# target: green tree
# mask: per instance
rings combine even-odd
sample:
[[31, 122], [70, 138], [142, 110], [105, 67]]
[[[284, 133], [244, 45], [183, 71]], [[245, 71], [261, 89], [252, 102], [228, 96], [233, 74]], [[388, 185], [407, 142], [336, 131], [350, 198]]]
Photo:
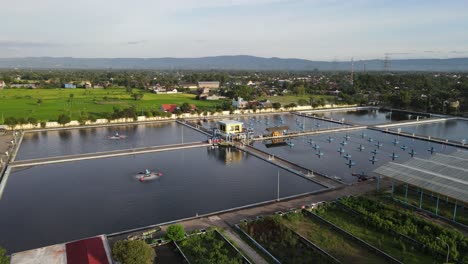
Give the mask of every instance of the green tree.
[[27, 119], [28, 123], [35, 125], [38, 123], [37, 119], [33, 117], [30, 117]]
[[143, 98], [144, 94], [145, 93], [140, 92], [138, 93], [132, 93], [132, 98], [133, 96], [134, 100], [141, 100]]
[[191, 107], [189, 103], [183, 103], [180, 107], [180, 109], [183, 113], [187, 113], [191, 111], [192, 108]]
[[14, 117], [7, 117], [6, 119], [5, 117], [4, 124], [6, 125], [13, 129], [18, 123], [18, 120]]
[[10, 262], [10, 260], [6, 253], [6, 250], [0, 247], [0, 264], [9, 264]]
[[274, 102], [273, 104], [272, 102], [272, 106], [275, 110], [279, 110], [281, 108], [281, 104], [278, 102]]
[[298, 100], [298, 105], [303, 106], [310, 105], [308, 101], [305, 99], [302, 98]]
[[70, 122], [71, 120], [71, 119], [68, 115], [62, 114], [60, 114], [57, 121], [59, 124], [64, 125]]
[[120, 263], [125, 264], [152, 264], [156, 255], [154, 250], [143, 241], [139, 240], [129, 241], [124, 240], [120, 240], [115, 243], [112, 250], [113, 258]]
[[37, 101], [38, 106], [39, 105], [42, 105], [43, 101], [43, 99], [39, 98]]
[[175, 224], [168, 227], [166, 232], [169, 239], [173, 241], [179, 241], [185, 238], [185, 231], [183, 226], [179, 224]]

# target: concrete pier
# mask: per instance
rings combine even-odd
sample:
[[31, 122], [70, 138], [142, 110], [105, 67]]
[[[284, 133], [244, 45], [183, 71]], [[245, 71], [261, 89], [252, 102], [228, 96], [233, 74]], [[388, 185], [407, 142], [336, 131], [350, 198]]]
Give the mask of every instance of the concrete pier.
[[212, 131], [208, 129], [193, 122], [189, 121], [185, 121], [177, 120], [176, 122], [180, 124], [195, 130], [195, 131], [199, 132], [208, 136], [212, 136]]
[[56, 163], [60, 163], [64, 162], [84, 160], [104, 158], [122, 156], [148, 153], [165, 151], [185, 149], [189, 148], [204, 147], [211, 146], [211, 144], [204, 142], [191, 142], [193, 143], [177, 144], [148, 147], [129, 149], [101, 152], [71, 155], [64, 156], [43, 158], [26, 160], [16, 161], [9, 163], [9, 167], [23, 167]]
[[309, 115], [299, 112], [294, 112], [293, 114], [297, 115], [302, 117], [311, 118], [323, 121], [335, 123], [344, 125], [353, 126], [359, 126], [359, 124], [357, 124], [345, 121], [345, 122], [342, 121], [329, 118], [320, 117], [311, 115]]
[[431, 118], [419, 120], [412, 120], [396, 122], [384, 124], [374, 125], [374, 127], [379, 128], [388, 128], [393, 127], [406, 126], [424, 124], [431, 123], [444, 122], [450, 120], [455, 120], [459, 118], [453, 117], [445, 117], [443, 118]]
[[273, 156], [270, 154], [250, 146], [239, 143], [235, 143], [234, 146], [238, 149], [252, 155], [257, 157], [265, 161], [303, 177], [316, 183], [327, 188], [335, 188], [340, 187], [346, 184], [342, 182], [322, 174], [306, 168], [289, 161], [283, 159], [278, 157]]

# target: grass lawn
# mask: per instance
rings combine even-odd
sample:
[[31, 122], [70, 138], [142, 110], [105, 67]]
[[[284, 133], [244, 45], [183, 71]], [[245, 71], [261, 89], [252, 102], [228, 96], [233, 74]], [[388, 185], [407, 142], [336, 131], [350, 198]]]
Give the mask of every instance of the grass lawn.
[[430, 256], [423, 253], [418, 249], [389, 233], [382, 232], [366, 225], [359, 217], [349, 213], [334, 205], [329, 205], [324, 208], [319, 209], [316, 211], [319, 215], [338, 226], [358, 237], [378, 248], [386, 252], [396, 258], [405, 263], [418, 263], [422, 264], [433, 263], [437, 263], [439, 262]]
[[262, 100], [269, 99], [272, 103], [277, 102], [282, 103], [280, 104], [284, 105], [292, 103], [296, 103], [297, 104], [299, 99], [304, 99], [308, 101], [310, 97], [317, 99], [322, 98], [329, 102], [334, 102], [334, 96], [324, 95], [305, 95], [301, 96], [289, 95], [285, 95], [281, 96], [273, 96], [263, 97], [259, 99]]
[[[94, 90], [76, 89], [6, 89], [0, 90], [0, 123], [3, 123], [3, 119], [10, 116], [27, 118], [34, 117], [40, 121], [56, 120], [58, 116], [63, 113], [71, 115], [72, 120], [76, 120], [82, 111], [95, 114], [98, 118], [104, 116], [104, 113], [112, 112], [114, 106], [125, 107], [134, 106], [139, 110], [155, 110], [160, 109], [161, 104], [173, 103], [177, 104], [188, 103], [193, 104], [202, 109], [212, 107], [221, 103], [214, 101], [201, 101], [195, 99], [195, 95], [187, 94], [163, 94], [145, 93], [143, 99], [138, 101], [134, 100], [123, 88], [116, 88], [112, 89], [98, 89]], [[42, 99], [42, 103], [38, 105], [38, 99]], [[73, 99], [70, 98], [70, 94], [73, 94]]]
[[280, 219], [287, 226], [305, 237], [318, 246], [332, 255], [343, 263], [366, 263], [370, 264], [387, 263], [384, 258], [369, 250], [364, 246], [350, 238], [335, 230], [331, 227], [307, 216], [301, 213], [289, 214]]

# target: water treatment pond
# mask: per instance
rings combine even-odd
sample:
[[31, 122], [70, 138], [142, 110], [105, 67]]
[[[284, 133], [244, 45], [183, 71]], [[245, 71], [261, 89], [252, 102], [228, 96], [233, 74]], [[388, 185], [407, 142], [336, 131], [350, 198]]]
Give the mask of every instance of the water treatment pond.
[[[142, 124], [138, 125], [89, 128], [65, 130], [25, 133], [17, 158], [19, 160], [47, 157], [98, 152], [125, 149], [150, 146], [154, 146], [206, 140], [207, 136], [175, 122], [163, 122], [165, 123]], [[127, 137], [124, 139], [110, 139], [109, 137], [115, 136], [116, 132]]]
[[392, 127], [391, 129], [396, 131], [400, 127], [402, 132], [413, 133], [417, 135], [429, 136], [441, 139], [446, 139], [460, 143], [463, 139], [464, 140], [468, 141], [468, 120], [456, 119], [454, 120], [448, 120], [443, 122], [429, 123], [416, 125], [397, 127]]
[[[190, 149], [64, 163], [30, 167], [26, 169], [14, 169], [10, 175], [0, 203], [0, 244], [10, 253], [105, 233], [110, 233], [203, 214], [269, 200], [277, 199], [277, 173], [280, 169], [280, 196], [284, 197], [318, 190], [324, 187], [242, 152], [201, 147]], [[154, 181], [140, 182], [135, 178], [136, 174], [146, 168], [161, 171], [164, 175]]]
[[324, 112], [320, 111], [306, 113], [309, 115], [315, 115], [319, 117], [324, 117], [351, 123], [358, 124], [367, 125], [371, 125], [387, 123], [398, 121], [411, 120], [419, 118], [420, 119], [425, 118], [424, 116], [420, 116], [397, 111], [390, 111], [378, 109], [371, 109], [364, 109], [348, 111], [328, 111]]
[[[256, 142], [254, 146], [273, 155], [286, 159], [304, 167], [328, 175], [332, 177], [336, 176], [342, 178], [343, 182], [351, 183], [357, 181], [357, 177], [352, 176], [352, 173], [364, 173], [370, 175], [375, 175], [371, 171], [391, 160], [394, 152], [397, 156], [394, 162], [404, 162], [411, 158], [410, 152], [413, 148], [416, 153], [415, 157], [426, 158], [432, 154], [428, 150], [433, 147], [434, 152], [443, 153], [452, 153], [456, 148], [420, 140], [416, 140], [406, 137], [399, 137], [389, 134], [372, 130], [358, 130], [356, 131], [333, 133], [318, 135], [314, 136], [293, 138], [290, 145], [265, 145], [264, 142]], [[354, 164], [351, 168], [346, 164], [350, 159]], [[373, 165], [370, 160], [374, 156], [377, 160]], [[320, 151], [323, 154], [319, 157], [316, 153]], [[408, 148], [404, 150], [401, 148], [404, 144]], [[329, 142], [329, 137], [333, 137], [333, 141]], [[395, 137], [399, 143], [394, 144]], [[365, 149], [359, 150], [361, 144]], [[352, 155], [345, 159], [346, 154]], [[377, 154], [371, 152], [377, 149]], [[370, 137], [373, 142], [368, 142]], [[339, 152], [340, 147], [344, 151]], [[376, 144], [382, 145], [377, 148]], [[349, 139], [344, 138], [348, 135]]]
[[[272, 115], [261, 115], [248, 117], [230, 118], [229, 119], [240, 121], [244, 123], [244, 128], [248, 129], [249, 128], [253, 129], [255, 136], [267, 134], [266, 128], [270, 127], [285, 126], [289, 127], [288, 131], [292, 132], [296, 131], [329, 129], [330, 128], [341, 127], [342, 125], [337, 123], [325, 121], [317, 119], [304, 117], [292, 114], [274, 114]], [[216, 127], [217, 120], [208, 120], [208, 122], [203, 122], [202, 125], [207, 128], [212, 128]]]

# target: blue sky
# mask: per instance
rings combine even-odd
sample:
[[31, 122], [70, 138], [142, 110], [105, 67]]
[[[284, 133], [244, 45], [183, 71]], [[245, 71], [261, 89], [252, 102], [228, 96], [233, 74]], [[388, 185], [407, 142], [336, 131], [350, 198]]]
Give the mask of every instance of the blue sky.
[[301, 58], [315, 60], [381, 59], [388, 53], [391, 58], [441, 58], [468, 57], [468, 0], [438, 1], [409, 0], [405, 1], [369, 0], [181, 0], [81, 0], [77, 1], [61, 0], [16, 0], [1, 2], [0, 57], [53, 56], [84, 57], [194, 57], [224, 55], [252, 55], [266, 57]]

